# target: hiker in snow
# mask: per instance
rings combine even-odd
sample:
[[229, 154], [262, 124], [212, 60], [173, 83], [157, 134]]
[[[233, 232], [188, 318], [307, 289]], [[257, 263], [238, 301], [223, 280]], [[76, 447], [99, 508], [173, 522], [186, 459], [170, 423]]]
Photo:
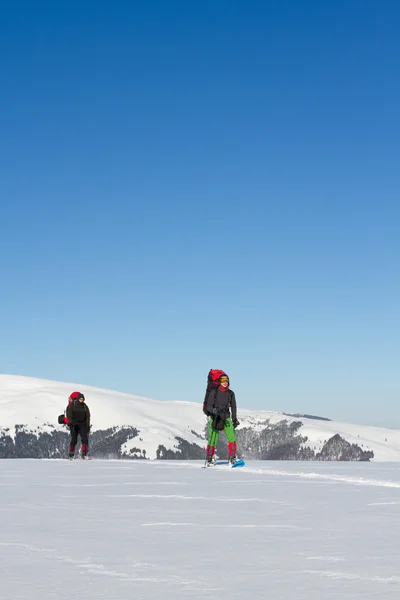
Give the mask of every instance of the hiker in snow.
[[71, 433], [69, 453], [69, 458], [73, 458], [75, 454], [75, 450], [79, 434], [82, 444], [81, 453], [82, 458], [86, 458], [89, 449], [88, 442], [88, 437], [90, 429], [90, 410], [85, 402], [85, 398], [83, 394], [79, 392], [76, 392], [69, 397], [74, 396], [71, 403], [68, 404], [66, 414]]
[[235, 394], [229, 387], [229, 379], [227, 375], [222, 374], [217, 382], [219, 384], [209, 394], [205, 403], [204, 411], [209, 417], [207, 455], [207, 461], [210, 466], [215, 462], [215, 448], [218, 442], [220, 431], [224, 431], [228, 442], [229, 460], [233, 465], [238, 459], [236, 454], [237, 450], [235, 429], [239, 424], [237, 417], [237, 408]]

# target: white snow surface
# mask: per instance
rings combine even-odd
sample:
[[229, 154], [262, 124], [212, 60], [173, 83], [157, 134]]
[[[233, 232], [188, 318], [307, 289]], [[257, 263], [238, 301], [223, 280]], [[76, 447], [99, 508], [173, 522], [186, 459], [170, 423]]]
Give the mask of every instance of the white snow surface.
[[399, 550], [400, 524], [400, 463], [350, 463], [250, 462], [242, 469], [219, 467], [202, 469], [199, 461], [109, 461], [21, 460], [0, 460], [0, 597], [15, 600], [70, 600], [75, 597], [90, 600], [247, 600], [373, 600], [397, 600], [400, 596]]
[[[10, 428], [10, 434], [16, 424], [26, 425], [32, 432], [46, 429], [63, 428], [57, 424], [57, 416], [65, 410], [69, 394], [73, 391], [78, 390], [84, 393], [92, 414], [93, 430], [104, 429], [115, 426], [134, 426], [140, 430], [141, 446], [146, 449], [146, 455], [150, 458], [155, 458], [157, 448], [161, 443], [168, 449], [177, 449], [176, 435], [192, 443], [203, 444], [198, 435], [203, 435], [206, 420], [202, 412], [201, 403], [178, 401], [158, 401], [125, 393], [108, 390], [75, 383], [65, 383], [27, 377], [8, 375], [0, 375], [0, 429]], [[238, 416], [242, 427], [250, 426], [261, 429], [268, 418], [273, 424], [287, 418], [288, 422], [299, 420], [304, 424], [298, 433], [309, 438], [306, 445], [319, 451], [328, 439], [338, 433], [351, 443], [356, 443], [365, 450], [373, 450], [376, 461], [400, 461], [400, 430], [390, 429], [314, 419], [289, 417], [277, 412], [241, 409], [239, 397], [238, 402]], [[127, 443], [126, 449], [137, 444], [134, 438]]]

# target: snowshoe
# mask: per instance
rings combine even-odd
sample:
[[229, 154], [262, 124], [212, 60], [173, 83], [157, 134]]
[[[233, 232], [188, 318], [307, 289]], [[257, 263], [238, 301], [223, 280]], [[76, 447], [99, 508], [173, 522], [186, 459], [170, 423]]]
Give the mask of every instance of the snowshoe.
[[204, 468], [213, 467], [216, 463], [216, 458], [214, 454], [213, 456], [209, 457], [207, 457], [203, 466], [201, 467]]

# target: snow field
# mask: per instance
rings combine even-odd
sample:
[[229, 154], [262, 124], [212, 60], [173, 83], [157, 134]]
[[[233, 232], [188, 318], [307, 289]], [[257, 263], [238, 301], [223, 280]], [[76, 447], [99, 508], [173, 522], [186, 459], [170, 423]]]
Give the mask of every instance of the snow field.
[[201, 462], [114, 461], [0, 460], [0, 597], [15, 600], [59, 600], [83, 597], [87, 600], [156, 600], [219, 599], [330, 600], [397, 600], [400, 596], [399, 548], [400, 520], [400, 464], [281, 463], [250, 462], [244, 469], [215, 468], [201, 469]]

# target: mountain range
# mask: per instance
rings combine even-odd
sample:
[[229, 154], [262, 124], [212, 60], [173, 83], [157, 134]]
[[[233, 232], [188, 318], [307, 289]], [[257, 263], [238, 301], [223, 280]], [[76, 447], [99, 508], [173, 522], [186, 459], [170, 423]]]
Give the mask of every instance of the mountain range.
[[[92, 456], [115, 458], [156, 459], [203, 459], [205, 453], [207, 420], [199, 403], [180, 401], [159, 401], [124, 393], [73, 383], [66, 383], [13, 375], [0, 375], [0, 458], [60, 458], [66, 456], [69, 434], [67, 427], [58, 424], [57, 417], [65, 411], [70, 392], [78, 390], [84, 394], [92, 415], [92, 429], [90, 437], [90, 452]], [[240, 425], [237, 429], [239, 454], [247, 459], [282, 460], [400, 461], [400, 430], [336, 422], [318, 416], [243, 409], [239, 407], [238, 414]], [[216, 452], [221, 457], [226, 457], [226, 444], [222, 433]]]

